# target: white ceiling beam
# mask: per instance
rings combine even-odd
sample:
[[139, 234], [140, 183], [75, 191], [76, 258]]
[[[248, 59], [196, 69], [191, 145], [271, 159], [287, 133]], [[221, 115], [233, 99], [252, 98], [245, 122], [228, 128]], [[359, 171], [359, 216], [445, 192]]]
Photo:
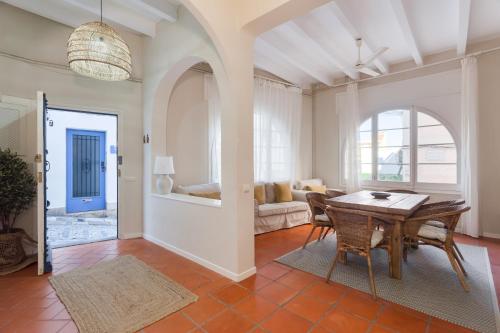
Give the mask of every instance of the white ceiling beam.
[[308, 82], [298, 75], [295, 70], [291, 70], [284, 66], [283, 63], [278, 63], [261, 52], [256, 49], [254, 55], [254, 61], [255, 67], [259, 68], [279, 77], [284, 80], [296, 85], [304, 89], [311, 89], [311, 83], [316, 80], [312, 79]]
[[[119, 24], [130, 29], [151, 37], [154, 37], [156, 32], [156, 22], [148, 19], [130, 10], [113, 5], [103, 1], [103, 18], [117, 24]], [[100, 14], [100, 6], [99, 1], [89, 0], [63, 0], [67, 3], [91, 13], [96, 15], [96, 21]]]
[[458, 12], [458, 28], [457, 51], [457, 56], [464, 56], [466, 52], [468, 34], [470, 18], [471, 0], [459, 0], [458, 7], [459, 5]]
[[[326, 64], [330, 67], [334, 67], [339, 69], [346, 75], [356, 81], [359, 77], [359, 72], [356, 70], [336, 52], [332, 53], [335, 50], [326, 51], [323, 46], [314, 39], [314, 35], [309, 26], [304, 24], [302, 20], [291, 21], [274, 29], [288, 38], [293, 39], [297, 42], [295, 44], [300, 45], [311, 53], [322, 58], [317, 61], [326, 61]], [[307, 67], [307, 64], [303, 65]]]
[[417, 45], [414, 35], [410, 26], [409, 22], [402, 0], [389, 0], [397, 21], [408, 47], [411, 54], [415, 62], [419, 66], [423, 66], [423, 61], [422, 56]]
[[165, 20], [171, 22], [175, 22], [177, 19], [177, 6], [175, 6], [166, 1], [152, 0], [120, 0], [120, 3], [132, 9], [142, 12], [147, 15], [151, 15], [159, 20]]
[[264, 54], [271, 58], [278, 59], [282, 62], [289, 66], [294, 67], [301, 72], [306, 75], [329, 86], [334, 84], [333, 78], [329, 77], [326, 73], [318, 71], [313, 69], [309, 66], [298, 61], [289, 56], [288, 54], [284, 53], [269, 43], [261, 38], [257, 38], [255, 42], [255, 47], [259, 52]]
[[[353, 25], [351, 19], [346, 16], [346, 10], [342, 7], [343, 5], [339, 2], [333, 1], [327, 6], [337, 19], [351, 36], [355, 40], [361, 38], [365, 47], [373, 55], [377, 50], [372, 42]], [[386, 62], [381, 59], [379, 56], [373, 63], [383, 74], [388, 73], [388, 66]]]

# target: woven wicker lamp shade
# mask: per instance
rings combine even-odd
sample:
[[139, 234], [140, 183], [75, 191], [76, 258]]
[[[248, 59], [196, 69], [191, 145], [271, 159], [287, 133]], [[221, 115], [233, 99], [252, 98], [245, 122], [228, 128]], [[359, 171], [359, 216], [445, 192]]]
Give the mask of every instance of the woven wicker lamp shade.
[[67, 54], [70, 68], [74, 71], [82, 75], [101, 80], [112, 81], [119, 81], [128, 79], [130, 77], [132, 68], [130, 51], [124, 40], [119, 36], [117, 32], [108, 25], [101, 22], [90, 22], [80, 26], [74, 30], [69, 39], [67, 45]]

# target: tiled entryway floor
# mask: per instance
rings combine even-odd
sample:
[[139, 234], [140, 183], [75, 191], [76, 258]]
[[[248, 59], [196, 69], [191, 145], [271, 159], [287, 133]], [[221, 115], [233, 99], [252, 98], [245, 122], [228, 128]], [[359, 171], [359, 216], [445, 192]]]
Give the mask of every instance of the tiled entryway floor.
[[[326, 284], [321, 278], [272, 262], [275, 258], [302, 245], [310, 226], [303, 226], [292, 229], [256, 236], [256, 263], [258, 267], [258, 274], [240, 283], [234, 283], [209, 270], [142, 239], [109, 241], [58, 249], [54, 250], [54, 270], [56, 274], [78, 267], [86, 266], [121, 255], [132, 254], [185, 286], [199, 295], [199, 301], [144, 329], [143, 332], [189, 332], [230, 333], [247, 332], [298, 333], [302, 332], [327, 333], [386, 332], [459, 333], [467, 330], [401, 306], [381, 300], [373, 301], [369, 295], [336, 283]], [[77, 331], [63, 305], [58, 299], [48, 281], [47, 276], [35, 277], [36, 269], [34, 265], [7, 277], [0, 277], [0, 332], [19, 332], [36, 333], [40, 332], [65, 333]], [[497, 290], [500, 286], [500, 242], [493, 240], [476, 240], [460, 236], [461, 242], [488, 247]]]

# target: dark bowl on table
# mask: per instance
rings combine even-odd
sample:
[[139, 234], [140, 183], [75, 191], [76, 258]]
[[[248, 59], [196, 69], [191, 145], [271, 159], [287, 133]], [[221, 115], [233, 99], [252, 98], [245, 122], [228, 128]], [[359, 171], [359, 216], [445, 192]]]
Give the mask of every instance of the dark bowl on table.
[[391, 195], [391, 193], [385, 192], [371, 192], [370, 194], [376, 199], [386, 199], [390, 197]]

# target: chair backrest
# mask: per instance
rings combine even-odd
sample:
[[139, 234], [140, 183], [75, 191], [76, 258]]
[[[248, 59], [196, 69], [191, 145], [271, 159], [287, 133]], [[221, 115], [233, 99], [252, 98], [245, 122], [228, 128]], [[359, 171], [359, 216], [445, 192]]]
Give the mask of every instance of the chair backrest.
[[324, 194], [316, 192], [309, 192], [307, 193], [306, 194], [306, 199], [310, 209], [313, 215], [320, 215], [325, 213], [326, 204], [324, 200], [328, 197]]
[[348, 194], [347, 193], [343, 191], [334, 189], [327, 189], [325, 193], [327, 197], [332, 198], [344, 195]]
[[329, 206], [326, 209], [326, 213], [333, 222], [337, 235], [337, 241], [344, 246], [364, 250], [370, 248], [371, 244], [371, 239], [374, 228], [373, 220], [378, 219], [387, 221], [392, 219], [393, 217], [381, 214], [358, 210], [348, 209]]
[[391, 189], [386, 191], [387, 192], [396, 193], [413, 194], [417, 194], [419, 193], [411, 190], [401, 189]]
[[406, 228], [405, 233], [409, 233], [411, 235], [418, 233], [418, 228], [424, 223], [428, 221], [436, 221], [443, 222], [448, 230], [448, 235], [450, 238], [454, 231], [460, 218], [461, 214], [470, 210], [470, 207], [463, 203], [456, 205], [450, 205], [440, 206], [428, 209], [419, 209], [406, 221], [405, 226]]
[[431, 203], [425, 204], [420, 207], [419, 210], [427, 209], [431, 209], [448, 206], [452, 206], [461, 205], [465, 203], [465, 200], [461, 199], [455, 199], [457, 200], [452, 200], [442, 201]]

